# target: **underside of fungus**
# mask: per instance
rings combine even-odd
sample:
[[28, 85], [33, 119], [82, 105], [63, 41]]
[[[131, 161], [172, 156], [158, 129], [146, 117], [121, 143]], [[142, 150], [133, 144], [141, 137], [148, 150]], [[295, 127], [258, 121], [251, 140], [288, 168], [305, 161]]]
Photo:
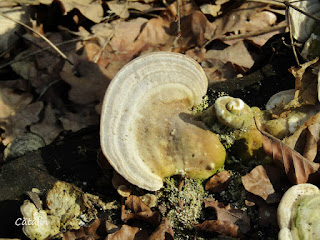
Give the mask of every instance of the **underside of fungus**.
[[110, 163], [117, 172], [130, 182], [142, 188], [153, 191], [161, 188], [163, 184], [162, 178], [176, 174], [186, 174], [191, 177], [198, 178], [207, 178], [223, 165], [226, 153], [217, 136], [205, 128], [202, 123], [192, 120], [190, 109], [200, 103], [207, 90], [207, 80], [204, 72], [197, 62], [181, 54], [165, 52], [159, 52], [144, 55], [132, 61], [120, 70], [109, 86], [104, 98], [101, 119], [100, 137], [102, 150]]

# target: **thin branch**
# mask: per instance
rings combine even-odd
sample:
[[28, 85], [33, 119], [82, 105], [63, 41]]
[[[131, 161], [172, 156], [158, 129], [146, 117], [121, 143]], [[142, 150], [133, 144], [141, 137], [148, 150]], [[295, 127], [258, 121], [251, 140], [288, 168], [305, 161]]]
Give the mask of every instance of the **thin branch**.
[[[16, 62], [18, 62], [28, 58], [44, 51], [46, 51], [52, 48], [53, 47], [50, 46], [43, 48], [39, 50], [32, 52], [31, 53], [24, 56], [17, 58], [19, 59], [14, 59], [2, 65], [0, 65], [0, 69], [5, 68], [5, 67], [10, 65]], [[57, 45], [55, 46], [60, 46], [68, 44], [79, 41], [83, 41], [88, 40], [92, 38], [92, 36], [89, 37], [81, 38], [79, 38], [70, 40], [55, 44]]]
[[244, 38], [253, 37], [261, 35], [278, 30], [282, 29], [286, 27], [287, 27], [287, 23], [283, 22], [280, 23], [274, 26], [270, 27], [266, 29], [261, 30], [254, 32], [252, 32], [244, 34], [240, 34], [229, 36], [224, 36], [216, 38], [217, 39], [222, 41], [231, 40], [239, 39]]
[[171, 49], [175, 49], [174, 48], [181, 36], [181, 12], [180, 5], [179, 1], [181, 0], [176, 0], [177, 4], [177, 34], [172, 44]]
[[286, 19], [288, 20], [288, 24], [290, 36], [290, 40], [292, 49], [294, 54], [295, 59], [298, 65], [300, 65], [300, 64], [296, 50], [293, 37], [291, 29], [292, 27], [291, 15], [289, 13], [289, 7], [287, 7], [286, 10]]
[[9, 17], [1, 12], [0, 11], [0, 16], [1, 16], [10, 20], [20, 25], [21, 25], [31, 31], [36, 34], [49, 44], [54, 50], [58, 52], [60, 56], [71, 64], [73, 65], [73, 63], [68, 59], [66, 55], [57, 48], [50, 40], [40, 33], [22, 22], [18, 20], [12, 19], [14, 18]]
[[244, 38], [253, 37], [261, 35], [274, 31], [279, 30], [287, 26], [288, 25], [284, 22], [271, 27], [261, 30], [254, 32], [247, 33], [243, 34], [239, 34], [230, 36], [227, 36], [215, 37], [207, 41], [203, 46], [204, 47], [205, 47], [215, 40], [220, 40], [222, 41], [239, 39]]
[[284, 3], [288, 8], [290, 7], [299, 12], [317, 21], [320, 21], [320, 17], [319, 19], [318, 17], [311, 14], [295, 6], [286, 0], [284, 2]]
[[278, 7], [285, 7], [284, 3], [282, 1], [268, 0], [245, 0], [248, 2], [253, 2], [262, 3]]
[[92, 59], [94, 63], [97, 63], [98, 62], [100, 58], [102, 53], [110, 42], [114, 35], [115, 31], [113, 30], [112, 34], [110, 34], [110, 35], [106, 41], [104, 43], [102, 47], [99, 51], [93, 58], [94, 59]]

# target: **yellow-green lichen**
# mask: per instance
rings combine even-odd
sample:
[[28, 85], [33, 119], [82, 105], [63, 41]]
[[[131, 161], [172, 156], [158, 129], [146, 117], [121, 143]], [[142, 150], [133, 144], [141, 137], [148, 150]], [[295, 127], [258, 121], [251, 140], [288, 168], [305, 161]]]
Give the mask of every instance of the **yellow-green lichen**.
[[[198, 223], [203, 213], [203, 200], [206, 196], [202, 181], [188, 178], [182, 179], [181, 178], [177, 179], [174, 177], [164, 179], [165, 185], [161, 192], [159, 192], [160, 201], [163, 201], [166, 206], [166, 211], [164, 214], [164, 216], [168, 217], [175, 231], [175, 239], [186, 239], [185, 236], [186, 236], [185, 231], [192, 231], [193, 225]], [[183, 186], [181, 186], [183, 180]]]
[[209, 99], [207, 95], [205, 95], [200, 103], [201, 104], [199, 104], [191, 109], [190, 109], [193, 114], [201, 113], [202, 112], [206, 109], [207, 109], [209, 105], [208, 100], [209, 102]]

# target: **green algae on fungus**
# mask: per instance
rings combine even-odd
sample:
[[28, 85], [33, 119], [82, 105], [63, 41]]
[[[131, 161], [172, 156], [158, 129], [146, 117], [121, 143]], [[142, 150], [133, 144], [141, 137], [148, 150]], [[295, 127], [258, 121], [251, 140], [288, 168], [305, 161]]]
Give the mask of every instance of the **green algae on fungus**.
[[192, 114], [202, 113], [204, 110], [208, 108], [209, 104], [208, 105], [209, 98], [206, 94], [202, 99], [202, 101], [196, 106], [192, 108], [191, 109]]
[[255, 156], [261, 156], [263, 152], [262, 147], [262, 137], [256, 128], [254, 121], [254, 116], [260, 116], [264, 114], [258, 107], [251, 107], [251, 108], [240, 99], [233, 98], [229, 96], [224, 96], [217, 99], [213, 106], [204, 111], [200, 118], [209, 127], [211, 131], [217, 134], [224, 147], [232, 152], [235, 156], [245, 160], [249, 159]]

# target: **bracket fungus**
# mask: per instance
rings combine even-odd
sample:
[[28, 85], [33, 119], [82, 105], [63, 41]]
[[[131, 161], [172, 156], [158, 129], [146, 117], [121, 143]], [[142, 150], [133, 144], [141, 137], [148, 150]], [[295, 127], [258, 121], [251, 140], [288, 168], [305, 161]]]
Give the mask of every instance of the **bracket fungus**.
[[104, 98], [101, 116], [100, 138], [102, 151], [115, 170], [127, 180], [138, 187], [153, 191], [160, 189], [163, 185], [163, 178], [176, 174], [185, 174], [194, 178], [207, 178], [216, 172], [224, 163], [226, 153], [216, 134], [211, 132], [200, 122], [193, 120], [190, 109], [200, 103], [207, 90], [208, 83], [204, 71], [196, 61], [182, 54], [166, 52], [157, 52], [138, 57], [123, 67], [114, 78], [108, 88]]
[[305, 239], [312, 240], [319, 239], [320, 211], [320, 192], [319, 188], [312, 184], [307, 183], [295, 185], [286, 191], [282, 198], [278, 207], [277, 218], [278, 216], [278, 223], [280, 230], [278, 237], [279, 240], [294, 240]]

